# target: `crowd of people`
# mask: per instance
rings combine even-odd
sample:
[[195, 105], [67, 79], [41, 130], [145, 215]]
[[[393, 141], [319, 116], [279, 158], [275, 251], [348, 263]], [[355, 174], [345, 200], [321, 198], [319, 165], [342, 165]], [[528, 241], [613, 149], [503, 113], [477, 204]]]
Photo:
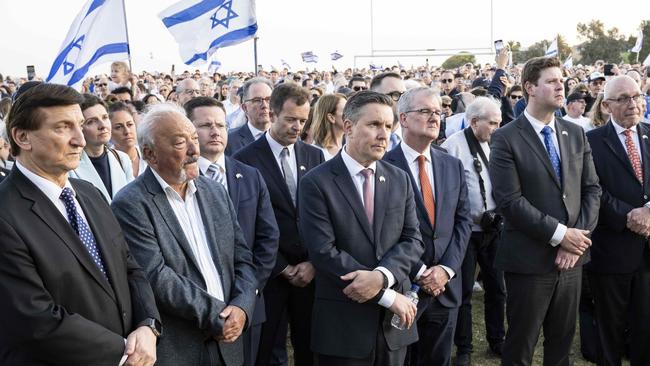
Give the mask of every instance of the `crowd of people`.
[[[256, 73], [132, 73], [125, 62], [112, 62], [109, 73], [86, 79], [80, 92], [66, 86], [0, 76], [0, 298], [0, 362], [4, 365], [288, 365], [287, 339], [290, 333], [294, 365], [375, 365], [379, 366], [472, 365], [473, 344], [472, 295], [479, 281], [485, 292], [484, 333], [491, 353], [501, 358], [501, 365], [531, 365], [535, 347], [543, 331], [545, 365], [570, 365], [574, 333], [579, 319], [582, 357], [600, 365], [619, 365], [624, 357], [634, 366], [650, 365], [650, 245], [650, 165], [648, 71], [643, 65], [597, 63], [566, 68], [555, 58], [536, 57], [521, 65], [508, 65], [509, 49], [502, 49], [491, 64], [466, 64], [450, 70], [432, 66], [320, 71], [260, 70]], [[414, 302], [407, 291], [417, 292], [420, 301]]]

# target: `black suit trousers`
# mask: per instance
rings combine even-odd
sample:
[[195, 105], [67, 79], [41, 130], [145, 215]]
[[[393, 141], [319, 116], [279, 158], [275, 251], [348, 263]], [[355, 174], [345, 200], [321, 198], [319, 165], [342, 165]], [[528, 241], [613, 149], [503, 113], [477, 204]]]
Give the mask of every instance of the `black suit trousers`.
[[506, 307], [508, 324], [508, 329], [503, 349], [502, 366], [519, 365], [531, 365], [535, 347], [538, 341], [540, 330], [543, 326], [544, 338], [544, 358], [543, 365], [548, 366], [567, 366], [571, 364], [569, 356], [575, 331], [581, 286], [582, 274], [582, 267], [579, 266], [566, 271], [553, 271], [546, 274], [524, 274], [505, 272], [505, 278], [507, 293]]
[[286, 332], [279, 334], [284, 329], [282, 325], [283, 315], [286, 310], [291, 333], [291, 341], [294, 351], [295, 366], [313, 366], [313, 354], [310, 347], [311, 333], [311, 321], [314, 296], [314, 282], [303, 288], [292, 286], [283, 276], [279, 275], [274, 278], [270, 279], [264, 289], [267, 319], [263, 325], [256, 366], [269, 366], [274, 353], [273, 349], [279, 336], [286, 340]]
[[442, 306], [436, 299], [428, 297], [422, 300], [430, 302], [423, 309], [417, 321], [418, 333], [419, 341], [408, 347], [408, 352], [406, 365], [411, 366], [421, 366], [438, 365], [443, 366], [450, 365], [455, 330], [458, 313], [458, 308], [449, 308]]
[[503, 272], [493, 267], [497, 249], [498, 232], [472, 232], [465, 257], [461, 269], [462, 301], [459, 311], [454, 341], [458, 354], [471, 353], [473, 348], [472, 343], [472, 308], [471, 304], [476, 266], [478, 262], [482, 273], [484, 293], [484, 315], [487, 341], [492, 345], [503, 343], [505, 335], [505, 300], [506, 296]]
[[603, 274], [589, 271], [589, 278], [594, 299], [598, 331], [601, 341], [597, 356], [597, 365], [621, 365], [621, 359], [624, 353], [625, 345], [625, 331], [628, 324], [631, 338], [629, 357], [631, 366], [650, 365], [650, 250], [645, 249], [643, 264], [636, 272], [625, 274]]

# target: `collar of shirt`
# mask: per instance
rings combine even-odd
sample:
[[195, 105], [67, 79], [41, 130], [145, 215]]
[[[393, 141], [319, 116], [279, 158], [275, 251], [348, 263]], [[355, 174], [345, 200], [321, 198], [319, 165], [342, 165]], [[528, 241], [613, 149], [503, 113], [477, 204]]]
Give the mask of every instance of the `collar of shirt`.
[[417, 164], [417, 160], [420, 155], [424, 155], [427, 163], [431, 163], [432, 162], [430, 149], [426, 149], [423, 153], [420, 153], [416, 151], [409, 146], [404, 142], [402, 142], [401, 146], [404, 153], [404, 155], [408, 163], [410, 164], [414, 162]]
[[397, 127], [392, 133], [396, 134], [399, 138], [401, 142], [402, 138], [402, 130], [398, 120], [397, 124], [399, 125]]
[[280, 155], [282, 151], [285, 147], [288, 148], [289, 153], [289, 157], [293, 157], [294, 155], [294, 150], [295, 144], [287, 145], [289, 146], [284, 146], [279, 143], [272, 138], [270, 133], [266, 133], [265, 135], [275, 158], [280, 160]]
[[[20, 161], [16, 160], [15, 164], [19, 171], [24, 175], [34, 184], [56, 205], [60, 200], [60, 196], [64, 188], [58, 186], [57, 184], [51, 181], [36, 174], [20, 163]], [[72, 191], [74, 196], [76, 197], [76, 192], [67, 178], [67, 174], [64, 186], [70, 188]]]
[[628, 130], [632, 131], [634, 137], [637, 133], [637, 130], [636, 125], [632, 127], [627, 129], [623, 127], [617, 122], [612, 118], [611, 119], [612, 122], [617, 135], [623, 135], [624, 137], [624, 131]]
[[[161, 177], [159, 175], [154, 169], [150, 169], [154, 175], [154, 176], [167, 196], [168, 197], [172, 197], [177, 200], [184, 201], [182, 197]], [[194, 183], [194, 180], [190, 180], [187, 185], [186, 195], [186, 199], [190, 197], [193, 197], [196, 191], [196, 187]]]
[[359, 174], [363, 170], [367, 168], [372, 170], [374, 174], [376, 171], [376, 167], [377, 163], [374, 161], [367, 167], [365, 167], [358, 162], [348, 154], [346, 150], [348, 146], [344, 146], [341, 153], [342, 158], [346, 167], [353, 178]]
[[541, 135], [541, 131], [545, 126], [549, 126], [554, 134], [556, 132], [555, 123], [555, 117], [553, 116], [552, 120], [547, 124], [537, 119], [528, 113], [527, 110], [524, 110], [524, 114], [527, 119], [529, 120], [537, 135]]
[[249, 122], [248, 120], [247, 125], [251, 133], [255, 140], [257, 140], [265, 131], [260, 130], [255, 127]]
[[225, 156], [223, 153], [216, 161], [212, 162], [202, 156], [199, 157], [198, 162], [199, 168], [204, 175], [206, 174], [208, 169], [210, 165], [214, 163], [218, 165], [220, 169], [222, 174], [226, 174]]

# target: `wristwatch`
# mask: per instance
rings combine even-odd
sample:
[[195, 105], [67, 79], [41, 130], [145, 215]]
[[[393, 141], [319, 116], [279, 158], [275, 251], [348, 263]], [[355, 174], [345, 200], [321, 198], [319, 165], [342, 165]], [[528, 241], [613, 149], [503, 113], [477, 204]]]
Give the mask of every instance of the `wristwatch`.
[[157, 320], [153, 318], [147, 318], [142, 323], [141, 321], [140, 326], [146, 326], [150, 328], [156, 337], [160, 337], [162, 334], [162, 324]]
[[389, 282], [388, 278], [384, 272], [379, 270], [376, 270], [381, 273], [383, 279], [382, 288], [383, 289], [387, 289], [389, 284]]

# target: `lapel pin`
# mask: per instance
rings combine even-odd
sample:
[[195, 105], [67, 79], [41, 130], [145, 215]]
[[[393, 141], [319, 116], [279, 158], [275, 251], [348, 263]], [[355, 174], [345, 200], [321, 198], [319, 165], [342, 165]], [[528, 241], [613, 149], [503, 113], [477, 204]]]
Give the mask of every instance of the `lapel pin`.
[[385, 182], [386, 178], [385, 180], [384, 176], [380, 176], [379, 179], [380, 182]]
[[642, 135], [643, 140], [644, 139], [648, 139], [648, 136], [646, 135]]
[[305, 171], [306, 170], [305, 166], [301, 165], [300, 168], [301, 171]]
[[562, 131], [562, 135], [564, 135], [568, 136], [568, 135], [567, 131]]
[[241, 173], [236, 173], [236, 176], [235, 174], [236, 179], [240, 179], [244, 177], [243, 176]]

